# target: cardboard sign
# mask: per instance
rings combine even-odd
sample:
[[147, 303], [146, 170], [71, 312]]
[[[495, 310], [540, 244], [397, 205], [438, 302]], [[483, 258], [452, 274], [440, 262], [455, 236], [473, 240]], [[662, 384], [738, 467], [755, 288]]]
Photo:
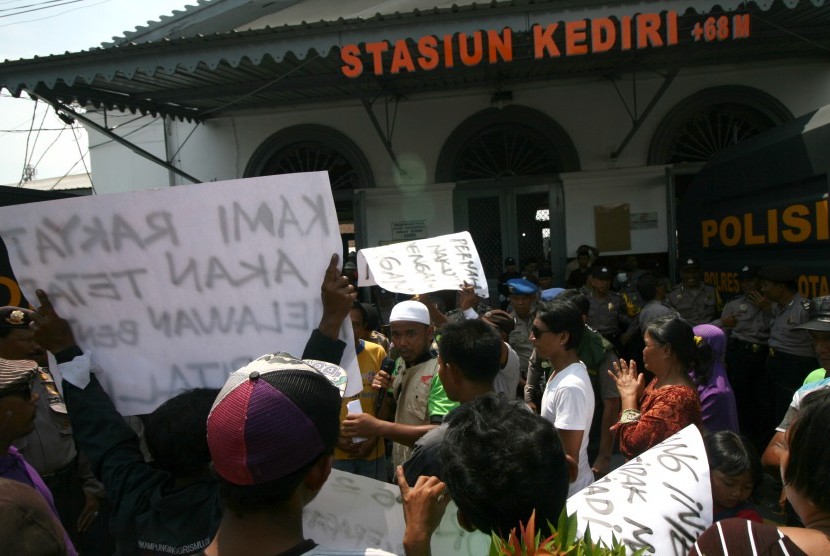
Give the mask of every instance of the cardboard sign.
[[[46, 290], [60, 314], [72, 321], [76, 340], [102, 370], [101, 379], [120, 412], [127, 415], [147, 413], [187, 388], [222, 386], [229, 373], [264, 353], [286, 351], [300, 357], [306, 342], [322, 315], [320, 288], [331, 255], [342, 251], [339, 229], [327, 173], [317, 172], [182, 186], [160, 190], [68, 199], [0, 208], [0, 234], [6, 244], [13, 269], [26, 298], [36, 301], [35, 288]], [[355, 357], [350, 321], [346, 319], [340, 333], [348, 348], [341, 365], [349, 370], [348, 396], [363, 389]]]
[[712, 522], [713, 507], [708, 463], [701, 435], [695, 426], [691, 425], [572, 496], [567, 501], [568, 514], [576, 512], [578, 520], [578, 536], [583, 536], [586, 527], [590, 526], [592, 540], [602, 539], [610, 547], [613, 535], [633, 551], [645, 547], [648, 554], [685, 556], [698, 537]]
[[[398, 554], [404, 554], [402, 541], [405, 528], [405, 524], [399, 488], [393, 485], [357, 475], [332, 469], [331, 474], [321, 490], [312, 502], [305, 507], [303, 517], [304, 535], [320, 545], [331, 549], [354, 550], [369, 548], [377, 548]], [[432, 553], [437, 555], [446, 554], [477, 556], [489, 553], [490, 537], [479, 532], [469, 533], [459, 527], [456, 517], [456, 506], [451, 501], [439, 526], [433, 535], [431, 543]]]
[[474, 286], [477, 294], [485, 297], [489, 296], [487, 282], [479, 256], [471, 236], [467, 231], [454, 234], [360, 250], [357, 256], [357, 264], [359, 272], [359, 286], [377, 285], [389, 291], [411, 295], [442, 290], [456, 290], [464, 281]]

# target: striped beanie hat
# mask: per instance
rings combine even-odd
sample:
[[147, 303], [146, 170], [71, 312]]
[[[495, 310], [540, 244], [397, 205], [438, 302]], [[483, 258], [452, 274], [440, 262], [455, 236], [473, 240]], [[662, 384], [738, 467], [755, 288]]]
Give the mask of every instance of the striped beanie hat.
[[231, 374], [214, 402], [207, 423], [207, 439], [215, 470], [220, 477], [233, 484], [240, 485], [260, 484], [281, 478], [309, 464], [323, 453], [332, 451], [339, 434], [339, 418], [342, 396], [346, 386], [346, 371], [335, 364], [311, 360], [299, 360], [285, 352], [262, 356]]

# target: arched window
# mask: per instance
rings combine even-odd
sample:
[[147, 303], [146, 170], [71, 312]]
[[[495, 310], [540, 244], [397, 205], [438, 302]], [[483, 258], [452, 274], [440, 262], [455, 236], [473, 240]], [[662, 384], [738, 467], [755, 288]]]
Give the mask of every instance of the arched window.
[[653, 137], [648, 156], [648, 164], [655, 165], [688, 162], [705, 162], [714, 154], [732, 145], [793, 118], [788, 109], [775, 98], [757, 89], [739, 86], [726, 86], [706, 89], [683, 100], [666, 115]]
[[249, 177], [313, 171], [328, 171], [345, 253], [355, 248], [354, 190], [374, 187], [373, 176], [369, 164], [362, 152], [353, 141], [343, 134], [326, 126], [308, 124], [290, 127], [275, 133], [259, 146], [252, 156], [244, 172], [244, 177]]
[[362, 152], [348, 137], [333, 129], [319, 125], [300, 125], [284, 129], [269, 137], [253, 154], [243, 175], [247, 177], [313, 171], [328, 171], [333, 192], [373, 187], [374, 182], [368, 162]]
[[557, 123], [544, 113], [525, 107], [510, 105], [502, 109], [488, 108], [468, 118], [455, 129], [444, 144], [437, 164], [436, 182], [453, 182], [469, 180], [500, 179], [524, 176], [548, 175], [579, 170], [579, 162], [576, 150], [568, 135]]

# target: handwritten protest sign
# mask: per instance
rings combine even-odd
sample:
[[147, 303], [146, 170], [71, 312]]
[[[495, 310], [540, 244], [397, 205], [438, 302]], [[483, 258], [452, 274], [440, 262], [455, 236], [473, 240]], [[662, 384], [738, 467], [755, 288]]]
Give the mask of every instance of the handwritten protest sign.
[[360, 286], [378, 285], [389, 291], [413, 295], [443, 290], [455, 290], [464, 281], [474, 286], [477, 294], [485, 297], [489, 296], [486, 278], [473, 239], [467, 231], [459, 233], [365, 249], [358, 251], [357, 262]]
[[577, 512], [579, 537], [584, 536], [585, 527], [589, 526], [593, 540], [601, 539], [610, 546], [613, 535], [622, 540], [631, 551], [646, 547], [646, 553], [665, 555], [686, 555], [697, 538], [712, 522], [712, 503], [709, 468], [701, 435], [695, 426], [689, 426], [568, 499], [567, 508], [569, 513]]
[[[304, 534], [322, 546], [335, 549], [350, 550], [369, 548], [378, 548], [398, 554], [404, 554], [402, 543], [405, 525], [399, 490], [397, 486], [360, 476], [332, 469], [331, 475], [317, 496], [304, 510]], [[457, 521], [455, 504], [450, 502], [441, 523], [432, 538], [432, 553], [437, 555], [450, 554], [477, 556], [488, 553], [491, 538], [479, 532], [469, 533], [460, 528]]]
[[[36, 300], [35, 288], [45, 289], [60, 313], [70, 319], [81, 348], [91, 351], [103, 382], [120, 412], [127, 414], [147, 413], [185, 388], [222, 386], [228, 373], [266, 352], [286, 351], [299, 356], [322, 314], [320, 287], [330, 256], [342, 250], [338, 224], [326, 172], [318, 172], [182, 186], [166, 189], [70, 199], [0, 208], [0, 231], [21, 289], [29, 300]], [[350, 371], [347, 396], [363, 389], [354, 353], [351, 327], [347, 318], [340, 332], [348, 347], [342, 365]]]

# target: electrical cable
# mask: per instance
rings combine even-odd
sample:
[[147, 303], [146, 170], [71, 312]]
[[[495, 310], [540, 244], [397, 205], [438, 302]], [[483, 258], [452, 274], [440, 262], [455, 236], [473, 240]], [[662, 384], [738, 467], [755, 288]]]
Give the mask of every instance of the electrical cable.
[[113, 0], [101, 0], [97, 2], [83, 6], [76, 7], [63, 11], [42, 17], [31, 19], [7, 23], [0, 25], [0, 28], [16, 25], [37, 22], [67, 14], [76, 11], [90, 8]]
[[42, 6], [46, 4], [52, 4], [62, 2], [66, 0], [43, 0], [43, 1], [21, 6], [17, 6], [9, 8], [0, 8], [0, 12], [4, 12], [23, 9], [26, 8]]
[[63, 7], [64, 5], [87, 1], [89, 0], [66, 0], [58, 4], [50, 6], [46, 6], [25, 10], [10, 14], [0, 14], [0, 18], [12, 17], [17, 15], [21, 15], [27, 13], [60, 7]]
[[[75, 133], [75, 128], [73, 125], [71, 128], [79, 154], [81, 155], [81, 161], [84, 167], [86, 173], [90, 182], [90, 187], [93, 194], [97, 194], [94, 185], [93, 181], [85, 160], [85, 154], [81, 150], [80, 143], [76, 134]], [[90, 153], [88, 149], [87, 154]]]
[[37, 130], [34, 141], [32, 145], [31, 152], [29, 155], [29, 158], [27, 162], [27, 166], [31, 166], [31, 162], [34, 156], [34, 154], [39, 137], [41, 130], [43, 127], [46, 117], [48, 114], [48, 110], [45, 110], [39, 127]]
[[21, 177], [18, 183], [18, 187], [22, 186], [26, 175], [26, 162], [28, 158], [29, 148], [29, 142], [34, 123], [36, 117], [37, 103], [36, 101], [33, 107], [33, 111], [32, 118], [28, 135], [27, 134], [26, 145], [24, 155], [24, 163], [23, 168], [21, 172]]
[[60, 129], [60, 131], [55, 138], [44, 151], [41, 155], [38, 160], [34, 165], [34, 167], [37, 167], [43, 159], [44, 157], [60, 138], [62, 134], [66, 127]]

